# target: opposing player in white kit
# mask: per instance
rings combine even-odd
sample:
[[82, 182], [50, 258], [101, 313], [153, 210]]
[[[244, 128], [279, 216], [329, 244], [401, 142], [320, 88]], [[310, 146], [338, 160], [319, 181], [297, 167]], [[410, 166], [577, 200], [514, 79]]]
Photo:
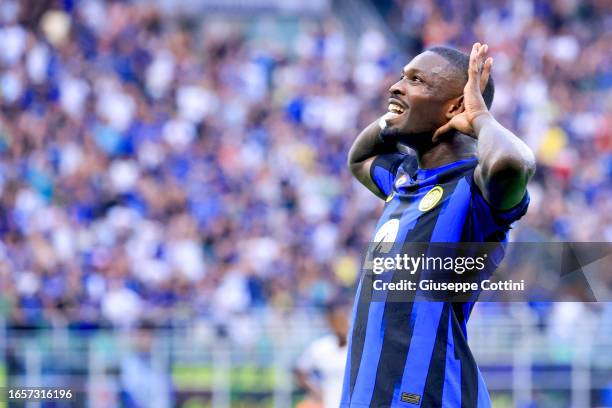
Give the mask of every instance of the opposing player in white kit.
[[296, 381], [301, 388], [305, 389], [315, 404], [327, 408], [339, 408], [343, 378], [347, 354], [348, 311], [345, 305], [338, 303], [333, 303], [327, 306], [326, 315], [332, 333], [314, 341], [304, 352], [298, 360], [295, 370]]

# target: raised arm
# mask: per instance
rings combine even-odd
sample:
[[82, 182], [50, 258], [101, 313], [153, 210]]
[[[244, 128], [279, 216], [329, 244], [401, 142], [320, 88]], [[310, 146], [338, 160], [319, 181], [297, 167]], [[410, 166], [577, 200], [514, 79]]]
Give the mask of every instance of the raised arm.
[[396, 143], [392, 143], [384, 142], [379, 136], [382, 128], [385, 124], [385, 116], [367, 126], [358, 136], [351, 147], [348, 156], [347, 164], [354, 177], [362, 183], [367, 188], [380, 198], [386, 199], [372, 179], [370, 170], [373, 162], [378, 155], [397, 152], [397, 148]]
[[530, 148], [511, 132], [496, 121], [490, 113], [477, 116], [473, 122], [474, 130], [478, 138], [478, 149], [479, 163], [474, 174], [475, 180], [484, 197], [490, 205], [501, 210], [510, 209], [519, 203], [525, 195], [527, 184], [535, 171], [535, 158]]
[[453, 117], [448, 123], [437, 130], [434, 138], [453, 129], [469, 135], [477, 139], [477, 151], [479, 163], [474, 172], [475, 181], [487, 202], [493, 207], [500, 210], [510, 209], [519, 203], [525, 195], [527, 184], [535, 171], [535, 158], [529, 147], [515, 135], [496, 121], [488, 109], [483, 99], [481, 90], [487, 82], [493, 62], [492, 58], [485, 59], [488, 48], [486, 44], [475, 43], [471, 51], [467, 82], [463, 93], [463, 112]]

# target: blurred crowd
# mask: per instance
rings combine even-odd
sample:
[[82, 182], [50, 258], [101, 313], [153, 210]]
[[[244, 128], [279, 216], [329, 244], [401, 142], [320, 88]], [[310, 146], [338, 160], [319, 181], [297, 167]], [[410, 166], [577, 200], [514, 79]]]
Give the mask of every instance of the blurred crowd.
[[612, 96], [611, 18], [606, 1], [471, 1], [415, 1], [378, 3], [398, 38], [396, 45], [373, 28], [355, 39], [335, 16], [278, 23], [273, 17], [241, 21], [187, 16], [167, 18], [153, 4], [89, 0], [60, 2], [34, 16], [16, 0], [0, 3], [0, 282], [4, 307], [14, 325], [132, 325], [144, 318], [172, 322], [200, 317], [217, 321], [252, 310], [315, 306], [344, 293], [351, 296], [364, 244], [369, 240], [382, 203], [353, 181], [345, 167], [346, 153], [358, 131], [384, 112], [387, 89], [397, 79], [402, 65], [397, 47], [410, 58], [424, 48], [443, 42], [466, 50], [473, 41], [485, 39], [494, 58], [495, 98], [492, 110], [499, 120], [526, 140], [538, 155], [539, 167], [530, 189], [532, 200], [528, 214], [512, 233], [519, 240], [612, 241]]

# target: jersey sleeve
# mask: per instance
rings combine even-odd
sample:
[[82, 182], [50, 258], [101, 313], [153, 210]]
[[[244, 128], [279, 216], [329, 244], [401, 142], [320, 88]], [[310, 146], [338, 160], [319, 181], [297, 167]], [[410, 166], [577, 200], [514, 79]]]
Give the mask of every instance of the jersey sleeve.
[[336, 342], [334, 335], [327, 335], [314, 341], [309, 345], [296, 362], [296, 367], [302, 371], [312, 373], [317, 373], [320, 375], [326, 362], [330, 358], [329, 355], [330, 344]]
[[399, 167], [407, 155], [400, 153], [391, 153], [389, 154], [383, 154], [376, 157], [370, 168], [370, 176], [373, 182], [384, 196], [387, 196], [391, 193], [394, 181]]
[[317, 352], [317, 348], [318, 346], [316, 340], [314, 343], [310, 344], [302, 354], [301, 354], [296, 363], [296, 368], [304, 372], [309, 373], [316, 370], [317, 366], [316, 356]]
[[500, 231], [506, 231], [510, 228], [512, 223], [520, 219], [527, 211], [529, 205], [530, 199], [529, 193], [526, 191], [521, 201], [512, 208], [505, 210], [499, 210], [494, 208], [487, 202], [472, 176], [471, 179], [471, 199], [472, 221], [474, 225], [473, 231], [479, 236], [472, 237], [479, 241], [485, 241], [494, 234]]

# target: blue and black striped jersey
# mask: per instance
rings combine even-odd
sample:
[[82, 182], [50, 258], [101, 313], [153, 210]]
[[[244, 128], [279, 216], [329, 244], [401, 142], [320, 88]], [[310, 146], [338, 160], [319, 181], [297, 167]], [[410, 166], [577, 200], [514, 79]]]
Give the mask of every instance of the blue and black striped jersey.
[[[342, 395], [341, 408], [384, 407], [402, 407], [485, 408], [491, 406], [487, 389], [467, 343], [466, 325], [474, 304], [470, 302], [456, 303], [437, 301], [373, 301], [371, 288], [367, 288], [362, 273], [352, 314], [352, 326]], [[399, 249], [404, 244], [412, 242], [438, 243], [445, 242], [506, 242], [511, 223], [524, 215], [530, 201], [527, 193], [518, 205], [507, 211], [497, 211], [486, 202], [473, 179], [474, 170], [478, 162], [477, 158], [466, 159], [432, 169], [418, 169], [415, 156], [399, 154], [380, 155], [372, 164], [371, 176], [379, 189], [387, 198], [383, 213], [378, 223], [374, 241], [392, 241]], [[397, 280], [395, 273], [390, 280]]]

